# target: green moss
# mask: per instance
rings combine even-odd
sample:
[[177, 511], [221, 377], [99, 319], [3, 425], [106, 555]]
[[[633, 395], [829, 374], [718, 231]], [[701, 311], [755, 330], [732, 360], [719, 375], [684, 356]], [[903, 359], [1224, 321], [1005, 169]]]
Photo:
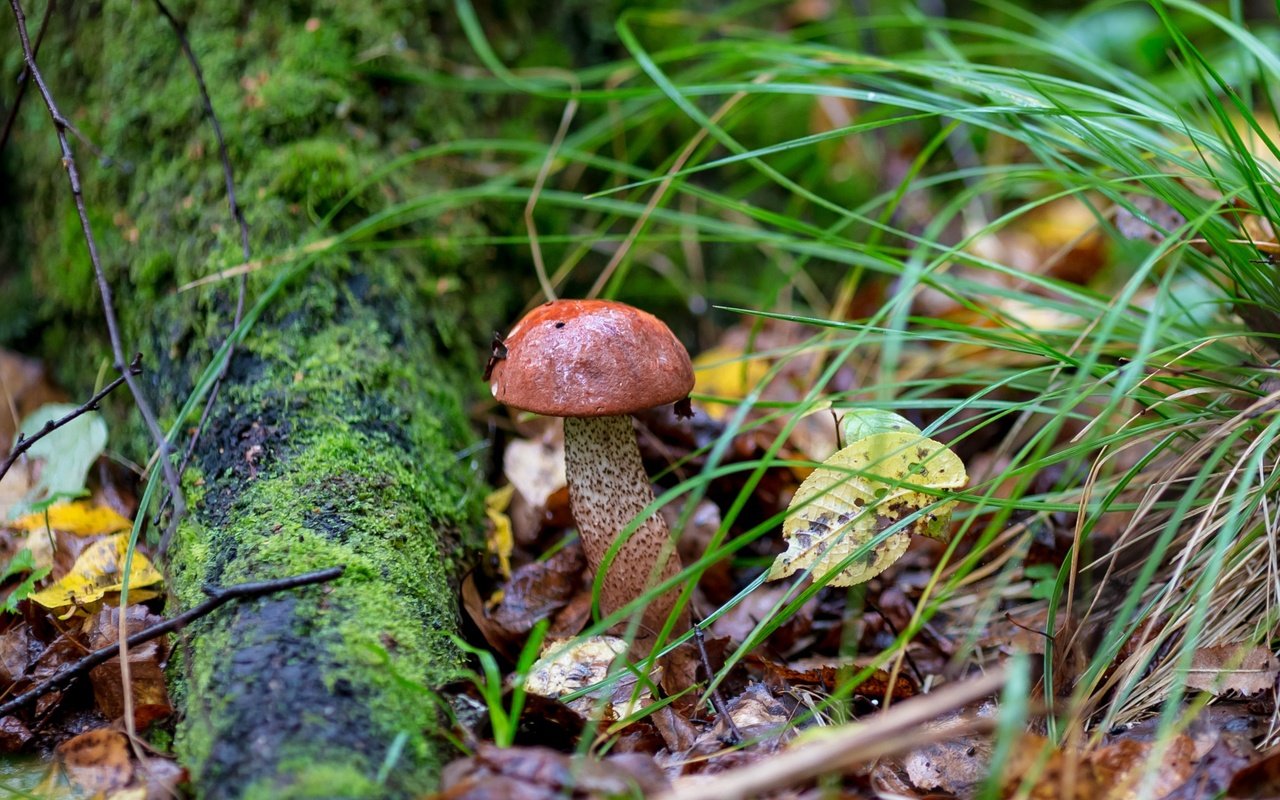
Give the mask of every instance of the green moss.
[[267, 158], [266, 172], [275, 176], [267, 189], [271, 194], [287, 202], [301, 203], [318, 214], [323, 214], [355, 188], [361, 176], [357, 163], [348, 147], [328, 140], [310, 140], [296, 143], [271, 151]]
[[[181, 527], [174, 548], [185, 556], [174, 568], [173, 584], [185, 606], [200, 601], [202, 583], [211, 580], [223, 585], [300, 573], [338, 564], [347, 565], [343, 578], [324, 588], [299, 592], [306, 599], [289, 610], [292, 629], [318, 649], [307, 657], [327, 699], [357, 697], [365, 722], [347, 734], [364, 742], [320, 759], [356, 779], [350, 796], [367, 796], [368, 782], [397, 734], [410, 737], [390, 793], [428, 790], [442, 758], [425, 735], [438, 723], [433, 708], [413, 686], [434, 686], [456, 677], [461, 657], [444, 632], [456, 630], [455, 589], [450, 582], [465, 558], [457, 544], [479, 514], [478, 476], [452, 455], [471, 437], [446, 367], [415, 317], [415, 293], [404, 286], [405, 274], [389, 265], [353, 269], [335, 259], [290, 293], [245, 343], [246, 379], [231, 383], [223, 390], [226, 407], [209, 425], [220, 453], [207, 455], [199, 464], [203, 490], [193, 496], [193, 518]], [[201, 627], [186, 662], [183, 696], [219, 698], [227, 662], [218, 656], [241, 647], [233, 618]], [[242, 708], [216, 702], [179, 730], [179, 747], [200, 781], [215, 779], [199, 770], [213, 758], [220, 732]], [[325, 743], [323, 734], [310, 736], [290, 758], [316, 760]], [[325, 731], [323, 718], [303, 717], [318, 730]]]
[[347, 767], [312, 763], [304, 757], [292, 762], [286, 761], [284, 765], [293, 773], [300, 775], [300, 779], [285, 787], [268, 780], [258, 781], [246, 788], [241, 796], [246, 800], [293, 800], [297, 798], [359, 798], [378, 797], [383, 789], [364, 773]]

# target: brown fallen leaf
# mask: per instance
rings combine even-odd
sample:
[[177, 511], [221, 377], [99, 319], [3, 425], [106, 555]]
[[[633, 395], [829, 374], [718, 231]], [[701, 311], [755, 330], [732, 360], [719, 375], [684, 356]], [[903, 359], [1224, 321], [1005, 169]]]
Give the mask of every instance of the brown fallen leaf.
[[1274, 688], [1280, 671], [1280, 662], [1268, 648], [1242, 643], [1228, 643], [1198, 648], [1193, 656], [1191, 667], [1187, 675], [1187, 686], [1193, 689], [1207, 691], [1217, 695], [1232, 691], [1245, 695], [1251, 695]]
[[24, 622], [11, 627], [0, 635], [0, 690], [4, 689], [21, 677], [31, 665], [34, 657], [33, 648], [39, 646], [33, 643], [30, 627]]
[[124, 788], [130, 783], [134, 775], [134, 767], [131, 761], [126, 737], [120, 732], [105, 727], [79, 734], [57, 747], [57, 755], [71, 780], [85, 791], [91, 793], [108, 793]]
[[[138, 730], [144, 730], [155, 721], [167, 717], [172, 711], [166, 687], [164, 664], [167, 657], [167, 641], [162, 637], [128, 649], [135, 724]], [[124, 705], [119, 656], [91, 669], [89, 675], [98, 707], [108, 719], [117, 719], [124, 714]], [[89, 646], [92, 650], [118, 642], [119, 608], [109, 607], [100, 610], [88, 624]], [[134, 605], [126, 609], [128, 634], [132, 635], [162, 621], [162, 617], [149, 613], [144, 606]]]
[[[1232, 781], [1234, 776], [1247, 765], [1255, 752], [1249, 738], [1225, 733], [1209, 750], [1200, 757], [1191, 773], [1181, 785], [1165, 796], [1162, 800], [1203, 800], [1220, 796]], [[1255, 795], [1230, 793], [1234, 797], [1276, 797], [1275, 793]]]
[[[57, 636], [40, 654], [22, 679], [14, 685], [13, 693], [19, 693], [51, 677], [64, 667], [80, 659], [88, 649], [69, 633], [62, 633]], [[38, 717], [42, 717], [59, 704], [63, 695], [63, 691], [49, 691], [37, 701], [35, 710]]]
[[650, 796], [667, 789], [668, 781], [651, 757], [637, 753], [618, 754], [599, 760], [568, 755], [540, 747], [500, 748], [482, 743], [472, 757], [456, 760], [446, 767], [442, 776], [442, 791], [434, 796], [438, 800], [478, 800], [482, 798], [521, 800], [538, 800], [558, 798], [625, 796]]
[[1256, 799], [1280, 797], [1280, 748], [1273, 747], [1256, 760], [1235, 772], [1227, 787], [1227, 794], [1231, 797], [1251, 800]]
[[[854, 664], [839, 664], [801, 660], [789, 665], [778, 663], [762, 656], [749, 656], [747, 662], [762, 666], [765, 683], [771, 686], [779, 686], [800, 684], [821, 686], [825, 691], [834, 692], [840, 684], [862, 670]], [[876, 669], [852, 690], [852, 695], [877, 700], [884, 697], [890, 684], [890, 674], [886, 670]], [[891, 697], [897, 701], [915, 696], [918, 691], [914, 681], [903, 671], [893, 683]]]
[[1194, 745], [1189, 737], [1180, 735], [1166, 743], [1158, 757], [1159, 761], [1153, 766], [1147, 765], [1157, 744], [1124, 739], [1103, 747], [1089, 754], [1087, 759], [1097, 784], [1105, 790], [1105, 796], [1114, 800], [1127, 800], [1132, 797], [1163, 797], [1184, 783], [1193, 771]]
[[[476, 582], [477, 577], [473, 572], [464, 578], [461, 590], [463, 607], [491, 647], [513, 661], [520, 650], [529, 632], [539, 620], [553, 618], [554, 635], [567, 637], [575, 634], [590, 616], [589, 594], [584, 607], [580, 606], [573, 614], [562, 616], [558, 613], [573, 605], [577, 596], [587, 593], [584, 581], [585, 563], [579, 546], [570, 546], [563, 549], [545, 561], [526, 564], [513, 571], [511, 578], [486, 603]], [[578, 628], [571, 630], [576, 621]]]
[[[726, 637], [733, 642], [739, 644], [747, 640], [752, 632], [762, 620], [775, 616], [793, 590], [786, 584], [766, 584], [756, 589], [713, 623], [712, 630], [718, 636]], [[781, 624], [767, 639], [770, 649], [784, 656], [790, 655], [800, 646], [808, 643], [807, 636], [812, 628], [819, 601], [816, 595], [807, 601]]]
[[1077, 798], [1081, 800], [1128, 800], [1135, 797], [1164, 797], [1185, 783], [1193, 768], [1194, 746], [1189, 736], [1181, 735], [1167, 742], [1159, 754], [1159, 761], [1152, 767], [1148, 763], [1156, 746], [1154, 742], [1123, 739], [1086, 753], [1050, 747], [1046, 739], [1033, 734], [1026, 734], [1019, 739], [1012, 756], [1001, 775], [1003, 796], [1013, 797], [1025, 780], [1032, 782], [1029, 796], [1034, 799]]
[[146, 759], [141, 768], [136, 771], [136, 777], [145, 782], [144, 800], [172, 800], [183, 795], [180, 791], [181, 785], [189, 781], [187, 770], [174, 760], [165, 758], [153, 757]]
[[0, 752], [10, 753], [20, 751], [31, 741], [33, 734], [17, 717], [11, 716], [0, 718]]
[[545, 561], [535, 562], [518, 567], [503, 587], [503, 598], [489, 613], [490, 619], [508, 633], [521, 638], [539, 621], [548, 617], [565, 606], [576, 592], [583, 588], [582, 576], [586, 565], [579, 547], [567, 547]]

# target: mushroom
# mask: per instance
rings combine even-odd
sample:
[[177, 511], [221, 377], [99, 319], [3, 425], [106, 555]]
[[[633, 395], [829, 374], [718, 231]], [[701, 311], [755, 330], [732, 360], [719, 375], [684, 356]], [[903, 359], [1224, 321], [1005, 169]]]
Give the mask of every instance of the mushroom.
[[[589, 564], [597, 574], [618, 533], [654, 501], [653, 489], [644, 471], [630, 415], [645, 409], [686, 400], [695, 382], [689, 354], [666, 325], [653, 315], [622, 303], [596, 300], [558, 300], [536, 307], [512, 328], [491, 362], [491, 388], [494, 398], [510, 407], [539, 414], [564, 418], [565, 460], [571, 507]], [[603, 576], [600, 609], [606, 616], [636, 599], [654, 582], [666, 581], [683, 569], [662, 515], [655, 513], [646, 518], [620, 547]], [[659, 595], [642, 611], [640, 639], [651, 639], [662, 629], [680, 593], [674, 588]], [[682, 610], [675, 629], [688, 628], [688, 613]]]

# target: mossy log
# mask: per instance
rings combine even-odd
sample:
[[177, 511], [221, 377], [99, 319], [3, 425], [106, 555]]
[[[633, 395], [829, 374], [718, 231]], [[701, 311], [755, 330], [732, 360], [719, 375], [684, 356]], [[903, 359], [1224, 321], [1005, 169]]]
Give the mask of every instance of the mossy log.
[[[431, 788], [444, 756], [429, 688], [454, 674], [460, 659], [449, 635], [457, 626], [455, 582], [475, 535], [483, 494], [461, 396], [479, 370], [467, 320], [486, 293], [462, 267], [478, 256], [449, 242], [482, 229], [474, 217], [455, 211], [446, 224], [427, 221], [396, 233], [430, 243], [402, 251], [323, 249], [274, 299], [237, 349], [185, 480], [191, 513], [176, 532], [167, 573], [174, 607], [199, 603], [202, 586], [272, 578], [343, 563], [348, 571], [336, 582], [228, 607], [188, 629], [177, 649], [173, 689], [180, 711], [174, 743], [200, 797], [408, 797]], [[459, 135], [473, 113], [465, 103], [396, 76], [400, 65], [429, 68], [461, 41], [448, 14], [415, 2], [352, 1], [315, 3], [179, 2], [171, 5], [199, 58], [226, 137], [255, 257], [265, 265], [248, 276], [251, 304], [287, 265], [271, 260], [408, 198], [431, 193], [447, 183], [430, 163], [378, 174], [392, 159], [423, 143]], [[101, 4], [59, 3], [39, 58], [62, 110], [110, 160], [109, 164], [78, 145], [92, 221], [124, 324], [126, 348], [143, 352], [153, 399], [170, 422], [232, 329], [237, 283], [229, 279], [183, 292], [178, 287], [244, 261], [227, 203], [215, 139], [175, 34], [150, 2], [108, 0]], [[60, 374], [82, 387], [108, 360], [90, 268], [46, 111], [33, 91], [25, 99], [0, 175], [9, 187], [0, 242], [20, 270], [0, 278], [15, 311], [0, 328], [0, 341], [48, 356]], [[17, 75], [20, 56], [10, 20], [0, 38], [4, 75]], [[44, 5], [28, 1], [28, 17], [36, 28]], [[134, 458], [146, 458], [145, 437], [135, 433]], [[1, 109], [13, 102], [12, 81], [4, 81]]]

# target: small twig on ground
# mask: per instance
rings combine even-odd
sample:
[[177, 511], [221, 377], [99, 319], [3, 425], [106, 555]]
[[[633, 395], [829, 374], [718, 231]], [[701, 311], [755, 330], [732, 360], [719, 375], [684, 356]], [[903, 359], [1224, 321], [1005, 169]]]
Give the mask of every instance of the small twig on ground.
[[[742, 743], [744, 738], [728, 710], [720, 693], [718, 687], [713, 687], [709, 693], [710, 701], [718, 717], [723, 720], [729, 733], [730, 744], [735, 745]], [[693, 625], [694, 638], [708, 681], [712, 681], [714, 675], [705, 646], [703, 628], [699, 625]]]
[[[209, 599], [174, 617], [149, 627], [128, 637], [126, 647], [135, 647], [160, 636], [179, 630], [231, 600], [251, 598], [299, 587], [334, 580], [344, 572], [344, 565], [280, 579], [239, 584], [224, 588], [207, 587], [203, 590]], [[77, 677], [116, 656], [121, 645], [117, 642], [92, 652], [75, 662], [60, 669], [50, 677], [23, 693], [0, 705], [0, 719], [32, 703], [47, 693], [64, 687]]]
[[[124, 373], [104, 387], [83, 404], [59, 419], [47, 421], [43, 427], [29, 437], [20, 434], [10, 453], [0, 465], [0, 480], [2, 480], [14, 463], [38, 441], [77, 418], [90, 411], [98, 410], [100, 401], [126, 381]], [[141, 354], [137, 354], [126, 370], [126, 374], [136, 375], [141, 373]]]
[[100, 294], [102, 306], [110, 340], [115, 368], [120, 371], [160, 455], [160, 461], [165, 480], [174, 494], [173, 504], [175, 516], [185, 516], [186, 509], [177, 472], [170, 458], [170, 445], [140, 384], [128, 368], [111, 288], [104, 271], [83, 194], [79, 171], [67, 134], [70, 124], [60, 111], [38, 67], [28, 33], [25, 16], [19, 0], [8, 0], [15, 19], [29, 78], [37, 88], [53, 121], [70, 187]]
[[[186, 34], [185, 25], [175, 17], [162, 0], [154, 0], [157, 9], [172, 27], [195, 78], [204, 110], [215, 135], [225, 182], [228, 206], [232, 217], [239, 229], [243, 259], [246, 264], [252, 260], [248, 224], [236, 195], [233, 169], [221, 126], [211, 100], [199, 61]], [[178, 468], [178, 474], [183, 475], [189, 464], [200, 436], [210, 416], [231, 363], [234, 352], [233, 348], [228, 352], [217, 378], [208, 396], [200, 418], [191, 434]], [[238, 285], [237, 303], [232, 329], [238, 328], [242, 322], [246, 300], [247, 276], [241, 274]], [[161, 537], [157, 550], [158, 556], [164, 556], [180, 519], [175, 515]], [[161, 511], [168, 505], [168, 498], [161, 505]]]

